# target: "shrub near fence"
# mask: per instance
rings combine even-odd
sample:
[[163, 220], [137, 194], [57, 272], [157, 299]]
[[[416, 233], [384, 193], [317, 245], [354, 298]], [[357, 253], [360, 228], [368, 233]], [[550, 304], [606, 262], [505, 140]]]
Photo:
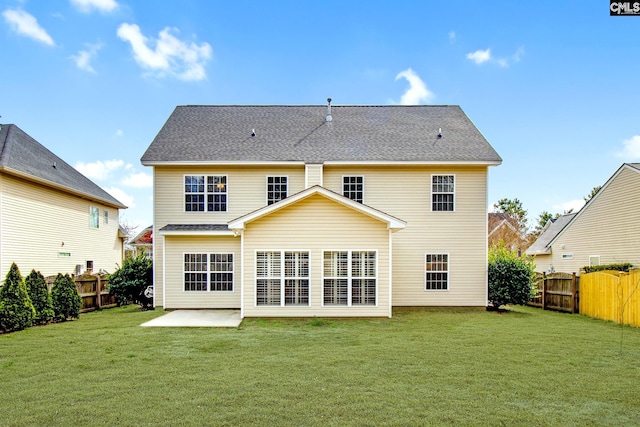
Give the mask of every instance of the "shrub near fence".
[[629, 272], [607, 271], [582, 274], [580, 280], [581, 293], [580, 300], [580, 313], [599, 319], [637, 326], [640, 326], [640, 270], [636, 269]]
[[[91, 311], [102, 308], [109, 308], [117, 306], [115, 297], [109, 294], [108, 289], [108, 282], [107, 275], [82, 274], [73, 278], [78, 292], [82, 300], [81, 313]], [[47, 277], [47, 284], [50, 291], [55, 276]]]

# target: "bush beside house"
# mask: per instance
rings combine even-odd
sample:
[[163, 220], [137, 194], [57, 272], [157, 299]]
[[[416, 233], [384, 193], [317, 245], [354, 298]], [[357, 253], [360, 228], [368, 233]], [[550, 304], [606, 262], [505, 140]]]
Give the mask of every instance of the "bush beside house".
[[492, 246], [489, 250], [488, 263], [488, 298], [494, 309], [498, 309], [503, 306], [508, 304], [525, 305], [529, 300], [531, 296], [533, 287], [535, 271], [535, 266], [532, 260], [525, 255], [520, 256], [514, 251], [509, 250], [502, 242], [495, 246]]
[[68, 274], [63, 275], [59, 273], [54, 281], [51, 294], [52, 302], [56, 320], [63, 321], [79, 317], [80, 309], [82, 305], [82, 301], [80, 296], [77, 291], [74, 281]]
[[16, 264], [12, 263], [3, 285], [0, 289], [0, 328], [5, 332], [10, 331], [19, 330], [32, 326], [36, 313], [30, 298], [24, 281]]
[[43, 275], [38, 271], [32, 270], [30, 274], [25, 278], [25, 282], [28, 293], [35, 310], [34, 324], [45, 324], [50, 322], [54, 317], [54, 312], [50, 293], [49, 293], [46, 281]]

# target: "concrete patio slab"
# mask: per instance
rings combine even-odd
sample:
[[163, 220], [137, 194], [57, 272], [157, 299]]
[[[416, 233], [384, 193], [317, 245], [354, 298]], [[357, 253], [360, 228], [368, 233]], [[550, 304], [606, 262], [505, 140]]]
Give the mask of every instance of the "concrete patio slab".
[[164, 315], [144, 323], [140, 326], [147, 327], [238, 327], [242, 321], [240, 314], [240, 310], [173, 310]]

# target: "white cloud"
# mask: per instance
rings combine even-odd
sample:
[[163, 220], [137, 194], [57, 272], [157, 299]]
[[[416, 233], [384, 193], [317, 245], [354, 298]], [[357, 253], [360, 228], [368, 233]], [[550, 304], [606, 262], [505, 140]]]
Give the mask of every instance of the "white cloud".
[[623, 141], [623, 147], [622, 151], [616, 153], [617, 156], [625, 158], [625, 160], [633, 160], [640, 159], [640, 135], [635, 135], [630, 138]]
[[456, 35], [455, 31], [451, 31], [448, 33], [449, 41], [450, 43], [454, 43], [456, 40]]
[[89, 13], [94, 9], [99, 11], [105, 13], [111, 12], [118, 8], [118, 3], [114, 0], [70, 0], [71, 4], [75, 6], [78, 10], [84, 13]]
[[559, 204], [553, 205], [553, 208], [558, 211], [567, 212], [572, 209], [574, 213], [578, 212], [584, 205], [585, 203], [584, 199], [574, 199]]
[[524, 54], [525, 53], [523, 47], [519, 47], [516, 51], [512, 56], [513, 63], [514, 62], [519, 62]]
[[121, 189], [116, 187], [110, 187], [108, 188], [104, 188], [105, 191], [114, 197], [129, 208], [137, 207], [133, 196], [130, 195]]
[[132, 173], [126, 177], [121, 181], [121, 184], [129, 187], [140, 188], [151, 188], [153, 185], [153, 180], [152, 176], [143, 172], [138, 173]]
[[89, 163], [77, 162], [75, 166], [76, 169], [88, 178], [98, 180], [106, 180], [110, 175], [113, 172], [125, 165], [123, 160], [117, 160], [104, 161], [98, 161]]
[[119, 137], [123, 137], [124, 133], [121, 129], [117, 129], [115, 133], [115, 136], [121, 138]]
[[21, 9], [8, 9], [3, 12], [3, 15], [6, 21], [16, 33], [23, 35], [50, 46], [54, 46], [55, 44], [51, 36], [47, 32], [46, 30], [39, 25], [35, 17]]
[[409, 68], [401, 72], [396, 76], [395, 80], [402, 78], [406, 79], [409, 83], [409, 87], [405, 93], [401, 96], [400, 104], [405, 105], [417, 105], [423, 102], [430, 102], [435, 96], [426, 86], [424, 82], [420, 78], [411, 68]]
[[80, 50], [76, 55], [72, 55], [70, 58], [74, 60], [78, 68], [90, 72], [95, 73], [95, 71], [91, 65], [90, 61], [97, 56], [97, 52], [102, 48], [103, 44], [87, 44], [87, 50]]
[[[172, 32], [178, 33], [178, 30], [167, 27], [159, 33], [159, 38], [155, 40], [150, 40], [142, 34], [138, 25], [123, 23], [118, 27], [117, 34], [120, 39], [130, 43], [134, 54], [134, 58], [140, 66], [153, 72], [156, 76], [161, 77], [167, 74], [172, 75], [182, 80], [191, 81], [202, 80], [206, 78], [205, 65], [212, 55], [211, 46], [207, 43], [197, 44], [193, 42], [184, 42], [175, 37]], [[151, 48], [155, 45], [155, 49]]]
[[479, 65], [480, 64], [484, 63], [490, 60], [491, 58], [490, 48], [489, 48], [485, 50], [478, 50], [474, 52], [466, 54], [466, 58], [474, 62]]

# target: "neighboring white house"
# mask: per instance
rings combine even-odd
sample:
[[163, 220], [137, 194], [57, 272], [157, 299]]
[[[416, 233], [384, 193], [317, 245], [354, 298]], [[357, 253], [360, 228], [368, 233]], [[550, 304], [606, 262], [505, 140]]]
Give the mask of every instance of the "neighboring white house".
[[153, 257], [153, 226], [148, 226], [140, 232], [133, 238], [129, 240], [128, 244], [133, 248], [134, 256], [136, 256], [140, 254], [144, 254], [148, 257], [152, 259]]
[[242, 316], [392, 316], [392, 306], [487, 306], [487, 184], [489, 167], [501, 164], [501, 159], [459, 106], [180, 106], [176, 108], [140, 160], [154, 171], [154, 305], [166, 308], [239, 308]]
[[625, 163], [616, 171], [595, 195], [577, 213], [563, 216], [548, 224], [544, 231], [525, 253], [529, 255], [535, 255], [536, 272], [549, 272], [553, 271], [580, 274], [582, 267], [607, 264], [631, 263], [635, 266], [640, 266], [640, 194], [640, 163]]
[[124, 253], [124, 235], [119, 226], [119, 209], [127, 208], [121, 203], [13, 124], [0, 125], [0, 276], [2, 281], [14, 261], [24, 277], [34, 268], [46, 276], [61, 273], [78, 273], [88, 270], [113, 272], [122, 261]]

